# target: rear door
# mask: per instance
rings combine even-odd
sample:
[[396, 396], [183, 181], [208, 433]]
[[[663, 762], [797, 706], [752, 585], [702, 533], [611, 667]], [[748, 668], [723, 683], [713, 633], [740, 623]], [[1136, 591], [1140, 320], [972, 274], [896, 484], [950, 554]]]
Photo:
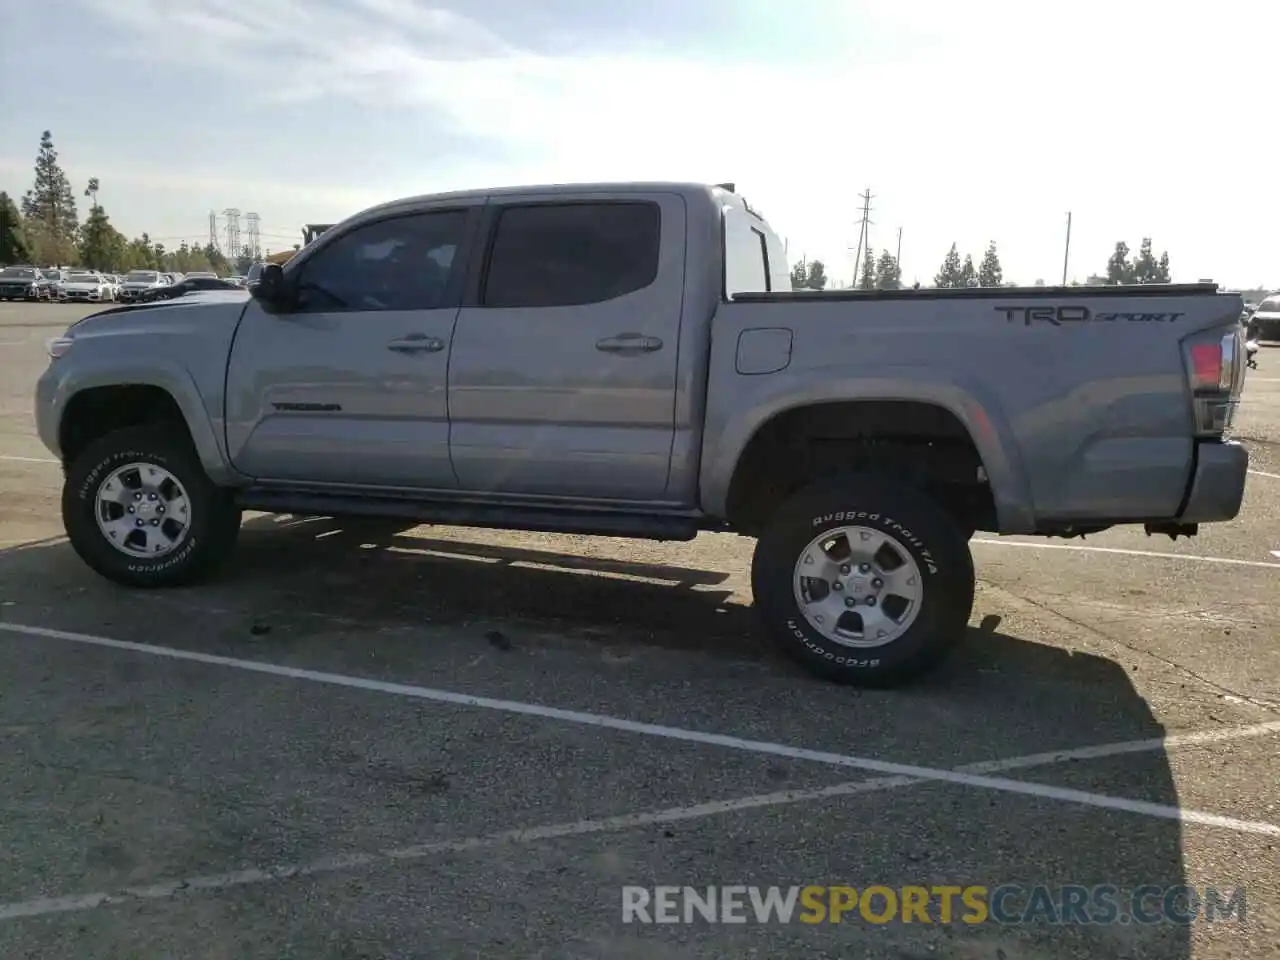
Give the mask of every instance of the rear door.
[[449, 373], [450, 450], [461, 487], [473, 491], [599, 499], [660, 500], [666, 492], [674, 432], [674, 405], [684, 277], [685, 207], [677, 194], [634, 194], [505, 197], [490, 208], [486, 257], [477, 287], [459, 315]]
[[417, 489], [452, 488], [457, 485], [449, 462], [446, 382], [450, 344], [461, 295], [464, 256], [479, 221], [479, 206], [432, 209], [361, 222], [321, 240], [314, 251], [288, 268], [287, 279], [299, 291], [296, 310], [267, 314], [256, 301], [250, 301], [233, 345], [227, 383], [228, 441], [233, 462], [240, 471], [263, 480]]

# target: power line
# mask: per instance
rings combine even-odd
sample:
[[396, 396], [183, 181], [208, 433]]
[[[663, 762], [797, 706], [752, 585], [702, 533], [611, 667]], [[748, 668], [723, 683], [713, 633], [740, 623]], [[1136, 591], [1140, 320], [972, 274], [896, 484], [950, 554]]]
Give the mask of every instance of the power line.
[[245, 215], [248, 233], [248, 243], [245, 252], [255, 261], [261, 258], [260, 216], [255, 212], [250, 212]]
[[223, 215], [226, 219], [226, 235], [227, 239], [226, 250], [226, 256], [233, 261], [242, 255], [239, 219], [241, 212], [238, 208], [228, 208], [223, 211]]
[[857, 196], [863, 201], [862, 217], [859, 221], [859, 234], [854, 263], [854, 285], [857, 286], [862, 262], [862, 257], [864, 242], [869, 250], [869, 226], [874, 225], [870, 218], [871, 209], [871, 202], [874, 198], [869, 187], [863, 192]]

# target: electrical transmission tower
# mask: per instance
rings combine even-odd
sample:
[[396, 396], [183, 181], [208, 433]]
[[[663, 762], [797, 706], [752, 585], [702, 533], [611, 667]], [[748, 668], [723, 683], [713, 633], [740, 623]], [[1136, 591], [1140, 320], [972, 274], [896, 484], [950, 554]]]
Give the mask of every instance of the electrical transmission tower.
[[248, 238], [245, 252], [255, 261], [261, 260], [260, 216], [255, 212], [250, 212], [245, 214]]
[[217, 212], [211, 210], [209, 213], [209, 226], [208, 245], [215, 251], [220, 251], [220, 245], [218, 231]]
[[869, 251], [869, 226], [874, 225], [870, 219], [871, 207], [871, 202], [874, 198], [869, 187], [863, 193], [858, 195], [863, 202], [862, 216], [859, 222], [859, 233], [854, 262], [854, 287], [860, 283], [864, 245]]
[[227, 241], [225, 254], [228, 258], [234, 260], [242, 255], [240, 232], [240, 210], [236, 208], [228, 208], [222, 212], [226, 220], [226, 235]]

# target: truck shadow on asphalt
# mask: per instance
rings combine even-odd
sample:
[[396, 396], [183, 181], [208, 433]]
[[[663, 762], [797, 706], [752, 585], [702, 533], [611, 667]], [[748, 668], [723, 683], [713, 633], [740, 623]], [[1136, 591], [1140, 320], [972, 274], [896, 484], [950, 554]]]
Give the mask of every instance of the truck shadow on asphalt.
[[[695, 666], [686, 679], [707, 702], [724, 696], [715, 726], [752, 737], [757, 717], [782, 717], [767, 735], [804, 746], [803, 712], [868, 727], [852, 752], [908, 763], [940, 744], [954, 744], [954, 762], [1025, 755], [1068, 746], [1156, 738], [1165, 731], [1121, 664], [1002, 633], [999, 612], [987, 615], [948, 665], [921, 683], [895, 691], [853, 691], [807, 678], [775, 657], [749, 606], [734, 600], [723, 573], [426, 537], [403, 537], [395, 524], [284, 524], [250, 519], [236, 560], [219, 581], [165, 594], [175, 601], [226, 609], [240, 597], [236, 620], [283, 624], [240, 651], [221, 643], [216, 651], [271, 661], [306, 652], [307, 632], [288, 637], [289, 608], [373, 622], [474, 620], [477, 602], [488, 606], [485, 623], [514, 620], [612, 629], [626, 623], [629, 642], [734, 659], [776, 660], [750, 676], [750, 687]], [[868, 794], [849, 809], [876, 823], [871, 831], [836, 819], [827, 863], [835, 882], [888, 885], [977, 883], [986, 886], [1118, 888], [1113, 901], [1126, 912], [1138, 887], [1175, 888], [1187, 885], [1181, 826], [1175, 821], [1038, 798], [940, 786]], [[791, 931], [806, 941], [804, 951], [890, 950], [880, 955], [907, 960], [929, 956], [1016, 960], [1087, 956], [1190, 958], [1190, 926], [1176, 923], [1045, 923], [1055, 910], [1045, 903], [1035, 924], [935, 927], [928, 942], [920, 925], [847, 924]], [[20, 596], [22, 602], [0, 607], [0, 618], [31, 624], [30, 611], [43, 602], [51, 626], [132, 639], [114, 611], [132, 602], [131, 594], [98, 581], [61, 541], [0, 552], [0, 601]], [[1179, 799], [1166, 752], [1157, 749], [1107, 760], [1012, 770], [1002, 775], [1176, 807]], [[774, 883], [750, 874], [761, 862], [786, 863], [779, 851], [803, 840], [793, 830], [805, 816], [803, 805], [781, 820], [774, 850], [724, 848], [724, 856], [749, 882]], [[0, 727], [49, 721], [29, 714], [39, 700], [7, 698], [0, 678]], [[92, 708], [92, 694], [71, 703], [47, 705], [64, 724]], [[50, 640], [42, 655], [74, 673], [77, 653]], [[1030, 907], [1025, 891], [1002, 902], [1006, 919], [1016, 919]], [[20, 775], [12, 768], [0, 781], [0, 807]], [[84, 611], [106, 611], [96, 629]], [[1159, 909], [1162, 897], [1147, 895], [1144, 906]], [[199, 697], [199, 689], [183, 687], [180, 695]], [[600, 572], [646, 579], [607, 579]], [[824, 882], [806, 875], [785, 882]], [[56, 737], [43, 748], [59, 753]], [[322, 642], [337, 642], [331, 627]]]

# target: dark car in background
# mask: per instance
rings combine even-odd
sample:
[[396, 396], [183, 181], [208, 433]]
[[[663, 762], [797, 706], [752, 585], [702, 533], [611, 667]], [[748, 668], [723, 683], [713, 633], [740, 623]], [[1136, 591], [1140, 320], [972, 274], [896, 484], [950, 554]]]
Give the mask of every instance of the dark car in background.
[[150, 289], [140, 294], [137, 299], [141, 302], [151, 302], [176, 299], [191, 292], [213, 290], [242, 290], [240, 286], [227, 280], [211, 276], [188, 275], [174, 284]]
[[1273, 341], [1280, 340], [1280, 292], [1269, 295], [1261, 302], [1246, 321], [1246, 336], [1251, 340], [1262, 340]]
[[50, 299], [52, 295], [52, 282], [46, 278], [45, 271], [33, 266], [9, 266], [0, 271], [0, 300], [34, 300]]

